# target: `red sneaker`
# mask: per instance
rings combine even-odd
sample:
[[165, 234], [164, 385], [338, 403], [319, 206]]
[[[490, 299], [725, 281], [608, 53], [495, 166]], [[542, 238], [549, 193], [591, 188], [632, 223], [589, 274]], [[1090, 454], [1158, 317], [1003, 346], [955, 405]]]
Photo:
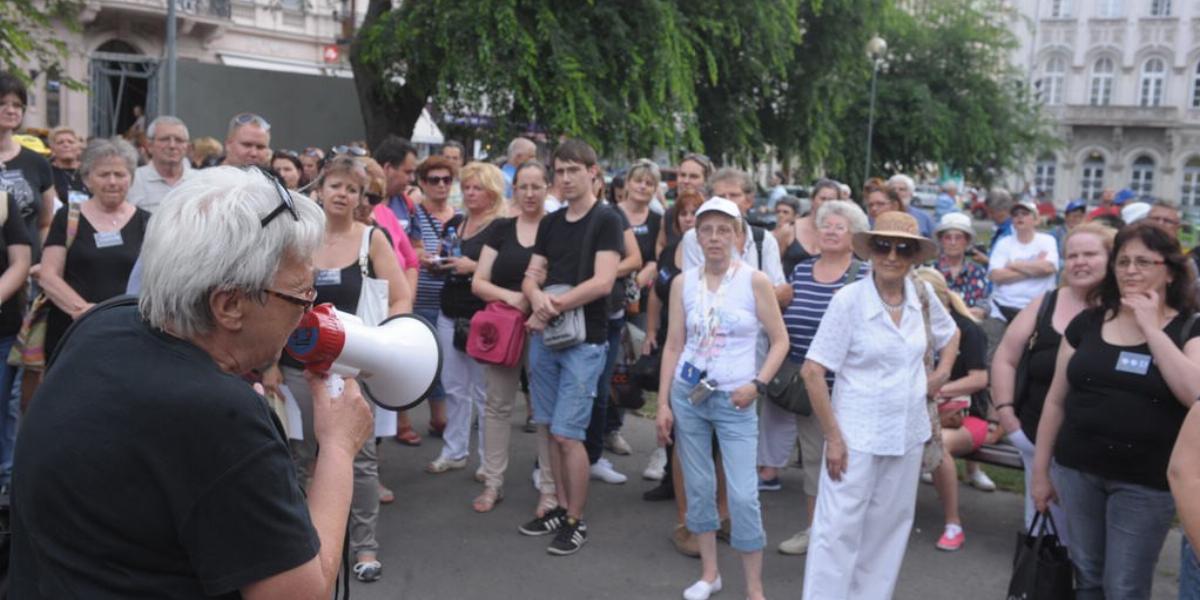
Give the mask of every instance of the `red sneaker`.
[[965, 534], [960, 526], [952, 525], [947, 525], [943, 534], [936, 544], [937, 549], [944, 551], [951, 552], [959, 550], [965, 542]]

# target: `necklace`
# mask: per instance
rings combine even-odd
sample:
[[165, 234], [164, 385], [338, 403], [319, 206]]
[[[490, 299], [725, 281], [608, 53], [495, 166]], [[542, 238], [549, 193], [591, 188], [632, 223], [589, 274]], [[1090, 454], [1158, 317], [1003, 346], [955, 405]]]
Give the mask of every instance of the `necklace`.
[[888, 302], [879, 291], [877, 287], [877, 293], [879, 296], [881, 302], [887, 311], [892, 314], [897, 314], [902, 311], [904, 304], [903, 293], [899, 302], [893, 304]]

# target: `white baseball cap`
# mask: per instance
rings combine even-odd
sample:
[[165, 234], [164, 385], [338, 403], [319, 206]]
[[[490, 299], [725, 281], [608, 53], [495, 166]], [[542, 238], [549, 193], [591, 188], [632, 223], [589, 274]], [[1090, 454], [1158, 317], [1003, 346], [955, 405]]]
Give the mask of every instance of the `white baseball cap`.
[[695, 213], [695, 217], [698, 221], [701, 216], [708, 212], [717, 212], [731, 217], [737, 219], [741, 219], [741, 212], [737, 205], [731, 200], [718, 196], [714, 196], [702, 204]]

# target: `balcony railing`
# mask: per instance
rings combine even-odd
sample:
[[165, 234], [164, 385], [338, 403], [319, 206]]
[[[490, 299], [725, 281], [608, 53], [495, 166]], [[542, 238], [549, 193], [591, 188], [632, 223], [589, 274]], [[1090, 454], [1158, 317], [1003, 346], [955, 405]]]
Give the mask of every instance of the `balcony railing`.
[[175, 0], [177, 11], [188, 14], [226, 19], [230, 19], [232, 14], [232, 0]]
[[1053, 118], [1064, 124], [1079, 125], [1099, 125], [1118, 126], [1167, 127], [1179, 124], [1182, 118], [1179, 108], [1174, 106], [1143, 107], [1139, 106], [1113, 106], [1070, 105], [1064, 106], [1045, 107], [1046, 112]]

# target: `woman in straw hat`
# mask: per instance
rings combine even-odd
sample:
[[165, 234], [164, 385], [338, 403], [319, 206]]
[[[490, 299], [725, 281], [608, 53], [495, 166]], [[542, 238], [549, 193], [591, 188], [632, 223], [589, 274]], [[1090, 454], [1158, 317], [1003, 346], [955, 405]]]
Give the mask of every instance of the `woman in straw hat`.
[[[825, 438], [825, 457], [805, 571], [804, 598], [891, 598], [911, 528], [924, 444], [932, 436], [926, 398], [935, 395], [948, 378], [958, 346], [958, 332], [953, 320], [927, 283], [910, 278], [911, 269], [936, 255], [934, 242], [919, 235], [917, 220], [904, 212], [883, 212], [876, 218], [872, 231], [854, 234], [854, 252], [873, 261], [871, 277], [847, 285], [833, 297], [808, 351], [801, 375]], [[933, 348], [942, 353], [938, 368], [926, 374]], [[825, 379], [828, 370], [836, 373], [831, 399]]]

